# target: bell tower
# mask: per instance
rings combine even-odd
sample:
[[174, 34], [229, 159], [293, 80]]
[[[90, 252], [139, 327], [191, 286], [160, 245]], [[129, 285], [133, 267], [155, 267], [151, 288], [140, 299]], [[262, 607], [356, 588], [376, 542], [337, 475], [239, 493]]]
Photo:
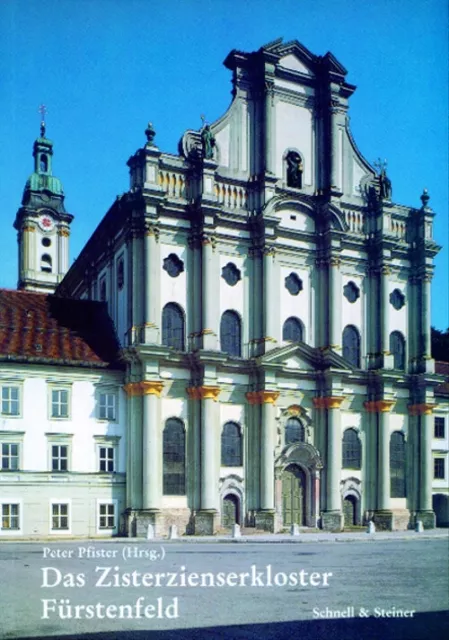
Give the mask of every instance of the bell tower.
[[74, 217], [65, 211], [62, 182], [52, 174], [53, 142], [46, 137], [45, 108], [42, 104], [40, 108], [42, 119], [40, 130], [40, 137], [35, 140], [33, 148], [34, 169], [25, 186], [21, 205], [17, 212], [14, 227], [18, 232], [19, 261], [18, 268], [18, 289], [52, 293], [67, 272], [69, 265], [69, 247], [70, 225]]

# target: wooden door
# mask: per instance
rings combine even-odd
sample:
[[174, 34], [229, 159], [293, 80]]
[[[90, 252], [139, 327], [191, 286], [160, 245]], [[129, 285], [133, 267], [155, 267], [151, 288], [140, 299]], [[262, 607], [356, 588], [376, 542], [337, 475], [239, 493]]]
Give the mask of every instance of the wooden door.
[[356, 525], [357, 521], [356, 520], [356, 500], [354, 496], [347, 496], [344, 500], [343, 504], [344, 522], [344, 526], [351, 526]]
[[305, 519], [305, 473], [296, 465], [292, 465], [283, 471], [282, 478], [282, 491], [283, 513], [283, 523], [288, 526], [294, 524], [304, 525]]
[[222, 526], [228, 528], [235, 524], [239, 524], [238, 506], [239, 506], [237, 497], [231, 494], [229, 494], [223, 498], [222, 521]]

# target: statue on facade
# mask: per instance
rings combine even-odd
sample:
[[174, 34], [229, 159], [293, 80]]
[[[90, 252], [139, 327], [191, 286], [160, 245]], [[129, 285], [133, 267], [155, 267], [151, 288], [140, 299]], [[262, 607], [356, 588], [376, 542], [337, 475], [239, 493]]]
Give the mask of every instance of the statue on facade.
[[289, 152], [286, 158], [287, 166], [287, 186], [295, 188], [302, 188], [302, 175], [303, 171], [302, 162], [300, 155], [296, 152]]
[[209, 124], [206, 124], [201, 131], [201, 138], [203, 157], [205, 159], [213, 159], [213, 149], [215, 146], [215, 138], [213, 135]]
[[386, 160], [382, 161], [379, 159], [374, 163], [374, 167], [378, 170], [379, 190], [379, 196], [381, 200], [391, 200], [392, 196], [392, 186], [391, 181], [388, 177], [386, 171], [387, 164]]

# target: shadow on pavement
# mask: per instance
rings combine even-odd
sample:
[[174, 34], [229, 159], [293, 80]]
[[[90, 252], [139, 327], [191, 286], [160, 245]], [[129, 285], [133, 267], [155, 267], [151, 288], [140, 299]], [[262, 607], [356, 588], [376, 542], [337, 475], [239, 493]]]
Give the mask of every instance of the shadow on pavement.
[[329, 640], [407, 640], [442, 640], [449, 637], [449, 611], [417, 613], [414, 618], [360, 618], [328, 620], [279, 622], [259, 624], [235, 625], [216, 627], [163, 630], [146, 630], [112, 631], [59, 636], [36, 636], [32, 638], [19, 638], [15, 636], [5, 636], [19, 640], [78, 640], [207, 640], [289, 640], [296, 637], [302, 640], [320, 640], [321, 638]]

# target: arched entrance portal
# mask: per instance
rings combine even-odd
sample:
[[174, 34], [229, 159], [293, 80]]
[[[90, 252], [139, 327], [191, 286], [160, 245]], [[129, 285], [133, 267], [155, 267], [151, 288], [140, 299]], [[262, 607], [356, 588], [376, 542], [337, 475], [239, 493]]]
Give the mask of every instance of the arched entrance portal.
[[353, 526], [357, 524], [357, 500], [355, 496], [351, 495], [346, 496], [343, 502], [344, 526]]
[[292, 464], [283, 470], [282, 475], [282, 499], [283, 521], [284, 525], [290, 525], [294, 524], [305, 525], [305, 507], [306, 485], [305, 474], [297, 464]]
[[222, 526], [226, 528], [230, 528], [235, 524], [240, 524], [239, 511], [239, 500], [237, 496], [233, 494], [228, 494], [223, 498], [222, 515]]

